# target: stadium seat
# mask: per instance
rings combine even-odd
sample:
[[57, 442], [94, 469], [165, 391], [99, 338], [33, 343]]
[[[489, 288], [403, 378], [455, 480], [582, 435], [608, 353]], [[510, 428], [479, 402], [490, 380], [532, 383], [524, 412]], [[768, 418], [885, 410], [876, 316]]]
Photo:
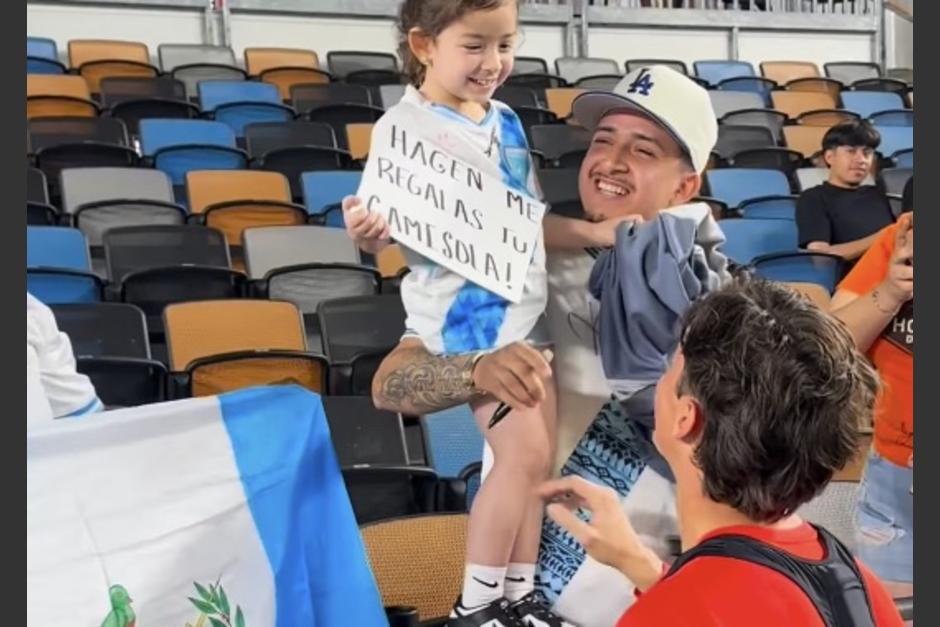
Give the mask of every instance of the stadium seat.
[[288, 302], [255, 300], [214, 300], [198, 302], [180, 303], [167, 306], [164, 313], [170, 369], [188, 374], [191, 396], [207, 396], [256, 385], [272, 385], [295, 384], [319, 393], [325, 390], [328, 368], [322, 357], [307, 352], [302, 319], [296, 307]]
[[795, 252], [764, 255], [753, 259], [751, 263], [756, 274], [770, 280], [789, 283], [794, 282], [817, 284], [826, 289], [830, 295], [834, 292], [845, 271], [845, 263], [842, 257], [824, 253], [799, 251]]
[[290, 301], [299, 308], [304, 318], [308, 348], [322, 352], [317, 308], [322, 301], [339, 297], [374, 295], [379, 292], [381, 277], [377, 270], [360, 265], [359, 251], [344, 231], [316, 226], [297, 227], [263, 227], [246, 230], [244, 238], [246, 269], [250, 279], [255, 280], [257, 293], [264, 298]]
[[363, 174], [359, 171], [317, 171], [304, 173], [301, 178], [302, 183], [304, 203], [309, 215], [318, 218], [320, 223], [324, 223], [329, 226], [343, 228], [344, 224], [339, 204], [345, 196], [356, 194]]
[[165, 366], [152, 358], [144, 314], [138, 307], [122, 303], [89, 303], [79, 304], [54, 305], [52, 309], [59, 329], [68, 335], [76, 358], [76, 369], [90, 378], [98, 396], [108, 409], [166, 401], [167, 371]]
[[760, 77], [736, 77], [723, 80], [715, 87], [720, 91], [728, 91], [751, 92], [760, 95], [765, 106], [770, 106], [770, 99], [769, 95], [772, 90], [776, 88], [776, 83], [768, 79]]
[[190, 224], [190, 226], [165, 226], [127, 227], [109, 230], [104, 238], [109, 274], [116, 283], [119, 300], [139, 306], [147, 317], [148, 329], [154, 341], [162, 341], [164, 331], [162, 313], [166, 306], [174, 303], [206, 300], [244, 298], [247, 294], [247, 278], [243, 273], [228, 267], [229, 259], [221, 232]]
[[108, 77], [156, 77], [160, 71], [150, 63], [150, 51], [145, 43], [140, 42], [90, 39], [73, 39], [68, 42], [68, 51], [70, 66], [88, 82], [91, 93], [100, 93], [101, 80]]
[[894, 167], [899, 168], [908, 168], [913, 169], [914, 165], [914, 159], [913, 148], [905, 150], [901, 150], [893, 154], [892, 157]]
[[67, 70], [64, 65], [60, 62], [56, 42], [51, 39], [39, 37], [27, 37], [27, 74], [66, 74]]
[[729, 208], [735, 209], [743, 202], [750, 199], [764, 197], [771, 195], [780, 196], [790, 195], [790, 187], [785, 175], [775, 170], [747, 169], [726, 168], [708, 171], [705, 175], [711, 195], [727, 204]]
[[251, 47], [244, 50], [245, 66], [249, 75], [277, 87], [281, 100], [290, 100], [290, 89], [295, 85], [306, 84], [329, 83], [332, 77], [320, 68], [317, 53], [311, 50], [291, 48], [277, 48]]
[[854, 554], [859, 532], [856, 522], [856, 512], [859, 496], [860, 484], [857, 479], [853, 481], [843, 480], [834, 480], [828, 483], [821, 493], [812, 500], [801, 506], [797, 511], [798, 515], [810, 522], [824, 527], [839, 539]]
[[524, 87], [537, 90], [543, 90], [551, 88], [562, 88], [570, 86], [564, 78], [551, 74], [547, 74], [525, 73], [526, 74], [511, 74], [506, 80], [504, 84], [508, 85]]
[[742, 217], [748, 219], [778, 219], [795, 220], [797, 196], [788, 195], [786, 196], [766, 196], [754, 198], [741, 202], [737, 208]]
[[356, 123], [375, 123], [384, 114], [384, 110], [376, 106], [360, 104], [344, 103], [342, 104], [327, 104], [312, 109], [307, 112], [305, 117], [310, 121], [324, 123], [332, 127], [337, 141], [337, 147], [348, 151], [349, 147], [346, 132], [346, 125]]
[[481, 461], [484, 444], [484, 440], [480, 433], [469, 405], [464, 404], [422, 416], [421, 421], [422, 428], [428, 447], [429, 465], [442, 477], [457, 477], [470, 465]]
[[749, 149], [771, 147], [776, 145], [773, 133], [769, 129], [759, 126], [721, 124], [718, 128], [718, 138], [713, 150], [721, 157], [727, 160], [737, 153]]
[[808, 159], [812, 159], [816, 155], [822, 151], [822, 140], [828, 130], [824, 127], [796, 125], [798, 126], [786, 126], [783, 128], [784, 140], [786, 147], [801, 153]]
[[769, 109], [748, 109], [746, 110], [739, 110], [724, 114], [719, 120], [720, 124], [764, 127], [771, 131], [776, 142], [782, 141], [782, 129], [786, 121], [786, 115], [780, 112]]
[[879, 174], [884, 185], [886, 193], [891, 194], [901, 194], [905, 185], [910, 177], [913, 176], [913, 168], [890, 168], [881, 170]]
[[529, 130], [529, 135], [531, 139], [531, 147], [541, 153], [547, 161], [554, 162], [566, 153], [586, 150], [589, 146], [592, 134], [584, 128], [568, 125], [556, 124], [554, 125], [534, 125]]
[[579, 201], [578, 186], [579, 170], [575, 168], [559, 169], [541, 169], [537, 171], [538, 181], [546, 203], [553, 205], [569, 201]]
[[862, 91], [844, 91], [841, 96], [844, 109], [854, 112], [864, 119], [869, 119], [874, 114], [881, 111], [904, 109], [904, 102], [898, 94], [890, 92]]
[[504, 84], [497, 88], [493, 97], [497, 100], [515, 109], [518, 107], [525, 107], [536, 108], [541, 106], [541, 102], [537, 94], [537, 90], [525, 87]]
[[373, 352], [394, 347], [398, 342], [404, 332], [405, 312], [399, 295], [395, 294], [361, 296], [326, 300], [320, 303], [318, 313], [325, 354], [332, 365], [347, 365], [359, 354]]
[[617, 84], [622, 80], [623, 76], [619, 74], [603, 74], [597, 75], [585, 76], [575, 82], [573, 86], [578, 89], [589, 90], [613, 91]]
[[720, 250], [733, 261], [740, 264], [748, 264], [758, 257], [772, 253], [797, 251], [798, 241], [797, 229], [795, 221], [772, 219], [725, 219], [718, 222], [720, 228], [727, 238]]
[[[881, 136], [881, 142], [876, 150], [885, 157], [893, 157], [896, 153], [913, 148], [914, 138], [913, 131], [913, 127], [889, 126], [874, 126]], [[913, 167], [911, 166], [898, 166], [901, 167]]]
[[560, 57], [555, 60], [555, 73], [565, 79], [569, 84], [573, 84], [586, 77], [601, 75], [620, 75], [620, 64], [613, 59], [582, 57]]
[[827, 129], [844, 122], [860, 119], [856, 113], [844, 110], [832, 109], [822, 110], [808, 111], [799, 115], [795, 120], [798, 125], [823, 127]]
[[[140, 121], [140, 142], [143, 155], [151, 159], [154, 167], [167, 173], [176, 188], [184, 185], [187, 172], [200, 169], [229, 170], [244, 169], [247, 165], [247, 155], [236, 147], [235, 134], [228, 125], [218, 121], [194, 120], [145, 119]], [[181, 193], [177, 188], [177, 199]]]
[[127, 226], [162, 225], [180, 225], [186, 222], [186, 210], [174, 202], [172, 185], [166, 174], [158, 170], [135, 168], [72, 168], [61, 171], [62, 207], [64, 214], [71, 217], [73, 224], [85, 234], [91, 247], [103, 246], [103, 234], [109, 229]]
[[387, 84], [379, 86], [380, 105], [383, 109], [387, 110], [399, 102], [404, 95], [406, 89], [406, 85], [399, 85]]
[[786, 91], [821, 93], [830, 95], [834, 99], [838, 100], [843, 89], [843, 85], [837, 81], [827, 78], [817, 77], [807, 78], [796, 79], [789, 82], [784, 87]]
[[713, 91], [708, 92], [716, 118], [720, 119], [731, 113], [746, 110], [758, 110], [764, 108], [764, 103], [763, 98], [759, 94], [748, 92], [726, 91]]
[[705, 80], [712, 86], [716, 86], [722, 81], [726, 79], [747, 76], [756, 76], [753, 67], [749, 62], [739, 61], [713, 60], [702, 60], [693, 63], [693, 67], [695, 76]]
[[109, 110], [111, 116], [123, 120], [130, 134], [136, 137], [139, 133], [139, 123], [141, 119], [157, 118], [195, 119], [199, 117], [199, 108], [188, 101], [185, 85], [180, 81], [167, 76], [158, 77], [115, 77], [103, 78], [100, 84], [102, 105]]
[[373, 123], [354, 123], [346, 125], [346, 135], [347, 143], [351, 157], [357, 160], [365, 160], [368, 156], [371, 146]]
[[149, 225], [110, 229], [104, 234], [103, 241], [107, 262], [108, 277], [114, 284], [120, 284], [128, 275], [150, 269], [178, 266], [198, 266], [229, 269], [231, 264], [229, 252], [221, 231], [197, 225]]
[[874, 63], [862, 62], [829, 62], [823, 64], [824, 71], [826, 76], [839, 81], [847, 86], [859, 80], [873, 78], [880, 78], [880, 69], [878, 65]]
[[42, 226], [53, 226], [59, 223], [59, 211], [51, 205], [46, 178], [42, 171], [32, 167], [27, 167], [27, 225]]
[[546, 61], [542, 58], [521, 56], [515, 56], [512, 73], [515, 74], [525, 74], [529, 73], [544, 74], [548, 74], [548, 66]]
[[337, 459], [341, 467], [369, 465], [404, 466], [409, 463], [405, 442], [405, 432], [401, 414], [375, 408], [370, 398], [351, 396], [324, 396], [322, 400], [324, 409], [330, 429], [330, 433]]
[[627, 59], [624, 65], [627, 74], [642, 67], [648, 67], [654, 65], [663, 65], [683, 74], [688, 75], [687, 65], [682, 60], [668, 59]]
[[404, 86], [408, 81], [396, 71], [372, 69], [374, 70], [361, 70], [348, 73], [343, 79], [346, 84], [355, 85], [365, 87], [369, 90], [370, 95], [373, 105], [381, 102], [381, 94], [380, 90], [382, 86]]
[[914, 75], [913, 68], [890, 68], [885, 74], [885, 78], [890, 78], [904, 82], [909, 85], [913, 85]]
[[877, 126], [892, 126], [913, 127], [914, 123], [914, 114], [912, 110], [904, 109], [891, 110], [874, 113], [870, 116], [871, 123]]
[[771, 93], [771, 101], [774, 109], [783, 112], [791, 119], [796, 119], [802, 114], [810, 111], [835, 109], [838, 101], [828, 94], [815, 92], [777, 91]]
[[828, 168], [824, 167], [807, 167], [803, 168], [799, 168], [796, 172], [797, 186], [799, 191], [801, 192], [821, 184], [828, 179]]
[[282, 103], [278, 90], [274, 85], [249, 81], [201, 81], [198, 86], [199, 98], [203, 114], [228, 125], [238, 137], [243, 137], [245, 125], [253, 123], [290, 121], [296, 117], [294, 110]]
[[398, 73], [399, 69], [397, 57], [393, 54], [387, 53], [356, 51], [331, 51], [326, 54], [329, 72], [337, 79], [343, 79], [350, 73], [365, 70], [385, 70]]
[[40, 226], [27, 226], [27, 291], [45, 304], [84, 303], [97, 302], [102, 299], [102, 280], [91, 272], [91, 263], [88, 245], [82, 233], [76, 229], [62, 227]]
[[207, 226], [217, 228], [223, 232], [230, 247], [240, 247], [245, 229], [263, 226], [289, 226], [305, 224], [307, 215], [303, 207], [293, 203], [288, 180], [281, 173], [252, 170], [230, 171], [215, 171], [203, 170], [188, 172], [186, 182], [190, 210], [193, 215], [200, 215]]
[[161, 69], [184, 83], [188, 97], [192, 99], [198, 98], [198, 83], [207, 80], [234, 81], [247, 79], [247, 73], [236, 65], [235, 55], [231, 48], [199, 44], [162, 44], [158, 47]]
[[804, 159], [802, 154], [791, 149], [773, 146], [749, 149], [735, 153], [730, 160], [729, 165], [735, 168], [749, 168], [778, 170], [790, 179]]
[[101, 109], [91, 98], [91, 93], [85, 80], [78, 76], [27, 74], [27, 92], [26, 115], [27, 119], [46, 117], [96, 117]]
[[461, 513], [433, 514], [381, 521], [365, 525], [361, 529], [363, 541], [385, 607], [411, 606], [415, 608], [421, 621], [447, 618], [454, 600], [460, 593], [464, 573], [468, 515]]
[[888, 92], [895, 93], [903, 96], [909, 89], [907, 83], [898, 80], [886, 78], [876, 78], [874, 79], [864, 79], [856, 81], [849, 87], [853, 91], [865, 91]]
[[820, 77], [820, 73], [817, 65], [811, 62], [793, 61], [765, 61], [760, 64], [761, 75], [766, 78], [774, 81], [779, 85], [783, 86], [791, 81], [799, 79]]
[[133, 167], [138, 165], [139, 157], [131, 146], [126, 128], [121, 120], [113, 118], [35, 118], [27, 121], [29, 140], [37, 167], [44, 172], [50, 185], [50, 194], [55, 201], [60, 196], [59, 183], [60, 172], [67, 168], [78, 167]]
[[574, 99], [586, 90], [573, 88], [549, 88], [545, 90], [545, 94], [547, 109], [553, 113], [559, 119], [564, 120], [570, 116]]
[[294, 86], [291, 90], [291, 101], [296, 111], [301, 115], [305, 115], [317, 107], [334, 104], [351, 104], [374, 105], [371, 93], [368, 87], [361, 85], [351, 85], [344, 83], [331, 83], [329, 84], [306, 84]]
[[400, 247], [395, 243], [384, 248], [375, 255], [376, 259], [376, 266], [384, 279], [393, 279], [401, 276], [408, 271], [408, 266]]

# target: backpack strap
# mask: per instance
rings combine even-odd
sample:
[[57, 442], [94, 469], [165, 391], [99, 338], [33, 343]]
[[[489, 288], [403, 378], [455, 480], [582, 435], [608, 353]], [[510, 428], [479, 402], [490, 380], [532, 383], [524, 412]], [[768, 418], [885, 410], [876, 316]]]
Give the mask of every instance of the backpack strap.
[[744, 535], [725, 535], [712, 538], [683, 553], [671, 566], [664, 578], [672, 576], [690, 562], [702, 556], [722, 557], [736, 559], [766, 567], [786, 577], [800, 588], [816, 608], [826, 627], [874, 627], [875, 623], [870, 603], [858, 565], [847, 548], [826, 530], [813, 525], [825, 546], [826, 556], [822, 561], [801, 560], [765, 542]]

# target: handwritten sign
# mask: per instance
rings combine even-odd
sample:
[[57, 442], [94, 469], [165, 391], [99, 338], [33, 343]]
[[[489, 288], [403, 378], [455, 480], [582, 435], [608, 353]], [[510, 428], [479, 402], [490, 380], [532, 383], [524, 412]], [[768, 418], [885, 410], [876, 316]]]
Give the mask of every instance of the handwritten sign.
[[370, 154], [358, 193], [367, 210], [379, 212], [388, 221], [392, 238], [418, 253], [481, 286], [514, 302], [519, 302], [545, 210], [544, 204], [507, 186], [497, 177], [455, 156], [453, 151], [444, 149], [414, 124], [396, 121], [388, 124], [378, 124], [373, 133]]

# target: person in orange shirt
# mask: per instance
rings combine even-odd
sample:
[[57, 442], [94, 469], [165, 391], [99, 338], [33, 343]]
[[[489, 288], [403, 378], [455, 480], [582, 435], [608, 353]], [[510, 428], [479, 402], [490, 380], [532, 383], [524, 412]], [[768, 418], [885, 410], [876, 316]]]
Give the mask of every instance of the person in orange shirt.
[[854, 337], [859, 350], [866, 352], [883, 380], [883, 390], [874, 414], [874, 436], [859, 494], [857, 546], [859, 557], [887, 582], [897, 596], [908, 596], [913, 589], [913, 276], [914, 230], [912, 212], [903, 214], [896, 223], [884, 229], [870, 248], [840, 284], [831, 303], [832, 314], [844, 322]]
[[[574, 476], [544, 483], [538, 492], [549, 502], [546, 513], [580, 542], [591, 557], [620, 571], [638, 589], [638, 599], [620, 618], [616, 627], [794, 627], [825, 627], [841, 625], [901, 627], [901, 617], [883, 584], [828, 531], [805, 522], [793, 512], [816, 496], [858, 448], [861, 418], [872, 413], [879, 387], [877, 375], [842, 324], [785, 286], [743, 277], [703, 297], [689, 308], [679, 336], [679, 346], [656, 388], [654, 442], [676, 477], [676, 502], [683, 553], [668, 567], [640, 540], [613, 490]], [[587, 521], [577, 510], [590, 510]]]

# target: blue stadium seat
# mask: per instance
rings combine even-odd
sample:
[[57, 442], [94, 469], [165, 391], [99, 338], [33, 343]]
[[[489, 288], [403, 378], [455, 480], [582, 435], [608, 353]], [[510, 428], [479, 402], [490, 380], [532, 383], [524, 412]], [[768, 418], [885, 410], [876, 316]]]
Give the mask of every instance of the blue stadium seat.
[[776, 219], [795, 220], [796, 204], [797, 196], [768, 196], [748, 200], [741, 203], [738, 208], [741, 213], [743, 218], [750, 219]]
[[283, 104], [277, 87], [269, 83], [246, 81], [210, 81], [198, 82], [199, 100], [204, 113], [211, 116], [215, 120], [227, 124], [238, 137], [244, 137], [246, 124], [262, 122], [280, 122], [292, 120], [297, 116], [293, 109]]
[[56, 42], [52, 39], [37, 37], [27, 37], [27, 74], [64, 74], [67, 72], [65, 66], [59, 61]]
[[102, 281], [92, 273], [88, 244], [83, 233], [77, 229], [61, 227], [27, 226], [27, 291], [46, 304], [86, 303], [101, 301]]
[[880, 111], [903, 109], [905, 105], [900, 95], [890, 92], [862, 91], [842, 91], [841, 96], [844, 109], [856, 113], [863, 119], [868, 119], [873, 114]]
[[710, 191], [710, 195], [726, 203], [730, 209], [736, 208], [743, 202], [747, 200], [769, 196], [786, 196], [790, 194], [790, 185], [785, 175], [778, 170], [741, 168], [728, 168], [706, 171], [706, 177]]
[[881, 142], [877, 150], [885, 157], [891, 157], [901, 151], [913, 149], [914, 140], [913, 133], [913, 127], [887, 126], [880, 126], [875, 126], [881, 136]]
[[[470, 466], [482, 460], [484, 441], [477, 427], [469, 405], [465, 404], [423, 416], [421, 422], [428, 451], [428, 464], [442, 477], [457, 477]], [[479, 475], [477, 474], [468, 483], [467, 502], [468, 508], [479, 487]]]
[[794, 282], [819, 284], [833, 294], [844, 273], [845, 263], [841, 257], [832, 254], [799, 251], [797, 252], [763, 255], [752, 260], [752, 265], [756, 274], [770, 280], [781, 282]]
[[908, 168], [913, 169], [914, 165], [914, 153], [913, 149], [908, 149], [906, 150], [902, 150], [897, 152], [892, 155], [895, 167], [902, 168]]
[[889, 110], [878, 112], [872, 115], [870, 119], [873, 124], [879, 126], [892, 126], [913, 127], [914, 123], [914, 111], [906, 109], [898, 109], [894, 110]]
[[712, 86], [717, 86], [721, 81], [733, 78], [752, 76], [756, 75], [753, 67], [749, 62], [739, 61], [715, 60], [695, 61], [693, 65], [695, 76], [708, 81]]
[[728, 91], [749, 92], [759, 94], [764, 102], [764, 106], [771, 107], [770, 93], [776, 86], [775, 82], [765, 78], [753, 76], [739, 76], [721, 81], [716, 87], [720, 91]]
[[358, 189], [362, 174], [360, 171], [316, 171], [304, 173], [301, 178], [305, 205], [310, 216], [322, 216], [326, 214], [326, 225], [334, 227], [343, 228], [344, 224], [341, 210], [337, 208], [345, 196], [355, 194]]
[[795, 221], [772, 219], [728, 219], [717, 222], [727, 239], [721, 248], [723, 253], [738, 264], [749, 264], [756, 258], [766, 254], [785, 252], [796, 252], [798, 247], [797, 227]]
[[146, 119], [140, 121], [140, 138], [143, 155], [152, 160], [154, 167], [165, 172], [177, 188], [185, 187], [185, 175], [192, 170], [221, 170], [248, 169], [247, 155], [236, 147], [236, 138], [230, 127], [221, 122], [201, 120], [159, 119]]

